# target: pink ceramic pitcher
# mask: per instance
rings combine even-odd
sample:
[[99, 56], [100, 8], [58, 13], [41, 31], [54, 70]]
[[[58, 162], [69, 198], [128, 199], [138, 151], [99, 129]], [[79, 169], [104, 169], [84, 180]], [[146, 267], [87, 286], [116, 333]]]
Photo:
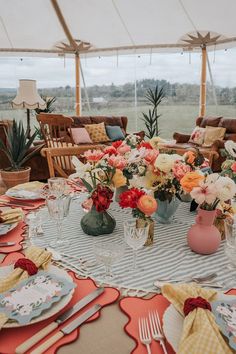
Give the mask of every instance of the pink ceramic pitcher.
[[190, 248], [195, 252], [201, 254], [211, 254], [216, 252], [220, 245], [221, 240], [221, 236], [219, 230], [213, 225], [216, 214], [216, 210], [209, 211], [198, 208], [198, 214], [196, 218], [196, 224], [192, 225], [188, 232], [187, 237], [187, 241]]

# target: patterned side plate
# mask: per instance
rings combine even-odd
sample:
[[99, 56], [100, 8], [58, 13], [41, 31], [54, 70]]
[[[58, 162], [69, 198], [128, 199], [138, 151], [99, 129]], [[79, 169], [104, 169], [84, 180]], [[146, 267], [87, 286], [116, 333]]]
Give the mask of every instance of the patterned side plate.
[[215, 315], [216, 321], [222, 333], [228, 338], [230, 347], [236, 350], [236, 300], [235, 298], [232, 300], [216, 301], [212, 303], [212, 311]]
[[[4, 326], [4, 328], [17, 327], [28, 325], [44, 320], [54, 315], [64, 308], [70, 301], [76, 285], [73, 282], [70, 276], [64, 271], [54, 266], [51, 266], [48, 272], [41, 271], [7, 292], [6, 292], [0, 296], [0, 312], [5, 312], [10, 319]], [[0, 267], [0, 277], [5, 276], [12, 271], [12, 266]]]

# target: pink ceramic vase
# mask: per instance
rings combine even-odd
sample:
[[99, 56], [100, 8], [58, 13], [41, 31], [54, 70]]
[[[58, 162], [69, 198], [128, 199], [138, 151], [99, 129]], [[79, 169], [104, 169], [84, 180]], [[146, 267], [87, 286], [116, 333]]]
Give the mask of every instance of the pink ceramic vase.
[[196, 218], [196, 224], [192, 225], [188, 232], [187, 237], [187, 241], [190, 248], [195, 252], [201, 254], [211, 254], [216, 252], [220, 245], [221, 240], [221, 236], [219, 230], [213, 225], [216, 214], [216, 210], [209, 211], [198, 208], [198, 214]]

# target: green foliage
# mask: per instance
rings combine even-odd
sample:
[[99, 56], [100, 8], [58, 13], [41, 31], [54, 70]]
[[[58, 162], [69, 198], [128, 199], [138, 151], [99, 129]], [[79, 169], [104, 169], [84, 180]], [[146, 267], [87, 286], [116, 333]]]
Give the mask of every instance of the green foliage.
[[37, 114], [44, 113], [52, 113], [55, 109], [55, 107], [53, 107], [54, 102], [55, 104], [56, 98], [57, 97], [49, 97], [42, 95], [41, 94], [41, 98], [46, 102], [46, 108], [44, 109], [36, 108], [35, 111]]
[[158, 85], [156, 85], [155, 89], [152, 90], [151, 88], [148, 89], [146, 94], [145, 97], [146, 98], [148, 102], [152, 107], [153, 108], [149, 109], [148, 114], [144, 113], [141, 114], [143, 114], [143, 118], [142, 119], [144, 122], [147, 131], [146, 132], [146, 136], [150, 139], [155, 136], [159, 136], [159, 124], [158, 119], [159, 119], [161, 115], [157, 114], [157, 110], [158, 106], [162, 101], [165, 96], [164, 86], [159, 89]]
[[36, 132], [32, 135], [30, 139], [27, 138], [27, 131], [25, 131], [21, 120], [18, 124], [14, 119], [13, 123], [6, 132], [6, 145], [0, 138], [0, 149], [5, 153], [8, 158], [11, 165], [11, 170], [19, 170], [25, 162], [41, 149], [41, 145], [34, 149], [30, 151], [30, 148], [36, 136]]

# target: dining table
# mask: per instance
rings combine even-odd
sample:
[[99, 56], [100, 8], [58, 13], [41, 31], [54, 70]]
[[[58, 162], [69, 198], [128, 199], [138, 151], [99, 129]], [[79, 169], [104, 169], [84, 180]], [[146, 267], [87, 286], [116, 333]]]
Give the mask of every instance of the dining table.
[[[146, 353], [146, 348], [132, 334], [133, 328], [138, 325], [131, 316], [132, 310], [134, 318], [136, 309], [138, 315], [143, 312], [148, 311], [148, 304], [152, 303], [154, 307], [160, 305], [162, 314], [168, 304], [160, 292], [160, 287], [155, 285], [155, 280], [169, 278], [175, 279], [198, 276], [213, 272], [217, 272], [217, 282], [224, 285], [222, 290], [226, 292], [233, 288], [231, 273], [225, 271], [228, 261], [224, 251], [224, 240], [216, 253], [208, 256], [199, 255], [192, 252], [187, 246], [186, 235], [189, 228], [194, 222], [196, 214], [190, 211], [190, 204], [182, 202], [170, 224], [155, 223], [154, 232], [154, 241], [152, 245], [146, 246], [138, 251], [138, 264], [144, 268], [141, 273], [129, 272], [132, 264], [132, 250], [127, 246], [122, 258], [112, 266], [114, 277], [110, 282], [105, 281], [101, 273], [103, 269], [102, 265], [95, 263], [95, 258], [93, 245], [95, 240], [101, 239], [111, 241], [115, 244], [122, 244], [124, 240], [123, 224], [125, 220], [130, 220], [132, 216], [130, 210], [122, 210], [115, 201], [111, 205], [109, 211], [116, 220], [116, 228], [111, 235], [90, 236], [85, 234], [80, 227], [80, 221], [85, 212], [83, 202], [87, 197], [87, 193], [78, 193], [77, 197], [73, 198], [68, 216], [63, 222], [63, 237], [70, 241], [64, 247], [62, 243], [54, 250], [60, 254], [68, 254], [58, 263], [55, 259], [55, 264], [59, 264], [77, 279], [84, 281], [90, 281], [99, 286], [105, 286], [118, 290], [118, 294], [108, 305], [103, 307], [99, 317], [95, 320], [81, 326], [79, 332], [71, 341], [57, 348], [56, 352], [60, 354], [73, 354], [77, 353], [86, 354], [125, 354], [131, 353], [139, 354]], [[35, 203], [35, 208], [27, 207], [22, 207], [26, 214], [36, 212], [40, 215], [42, 221], [41, 225], [43, 232], [32, 238], [29, 234], [29, 229], [23, 220], [19, 228], [12, 231], [3, 237], [4, 241], [15, 241], [17, 245], [0, 248], [0, 262], [4, 262], [7, 258], [14, 254], [24, 254], [26, 248], [33, 244], [46, 248], [57, 238], [57, 230], [54, 221], [50, 219], [44, 200]], [[155, 343], [155, 352], [162, 353], [162, 349], [159, 343]], [[173, 349], [168, 345], [168, 353], [174, 353]], [[130, 303], [134, 307], [129, 314]]]

